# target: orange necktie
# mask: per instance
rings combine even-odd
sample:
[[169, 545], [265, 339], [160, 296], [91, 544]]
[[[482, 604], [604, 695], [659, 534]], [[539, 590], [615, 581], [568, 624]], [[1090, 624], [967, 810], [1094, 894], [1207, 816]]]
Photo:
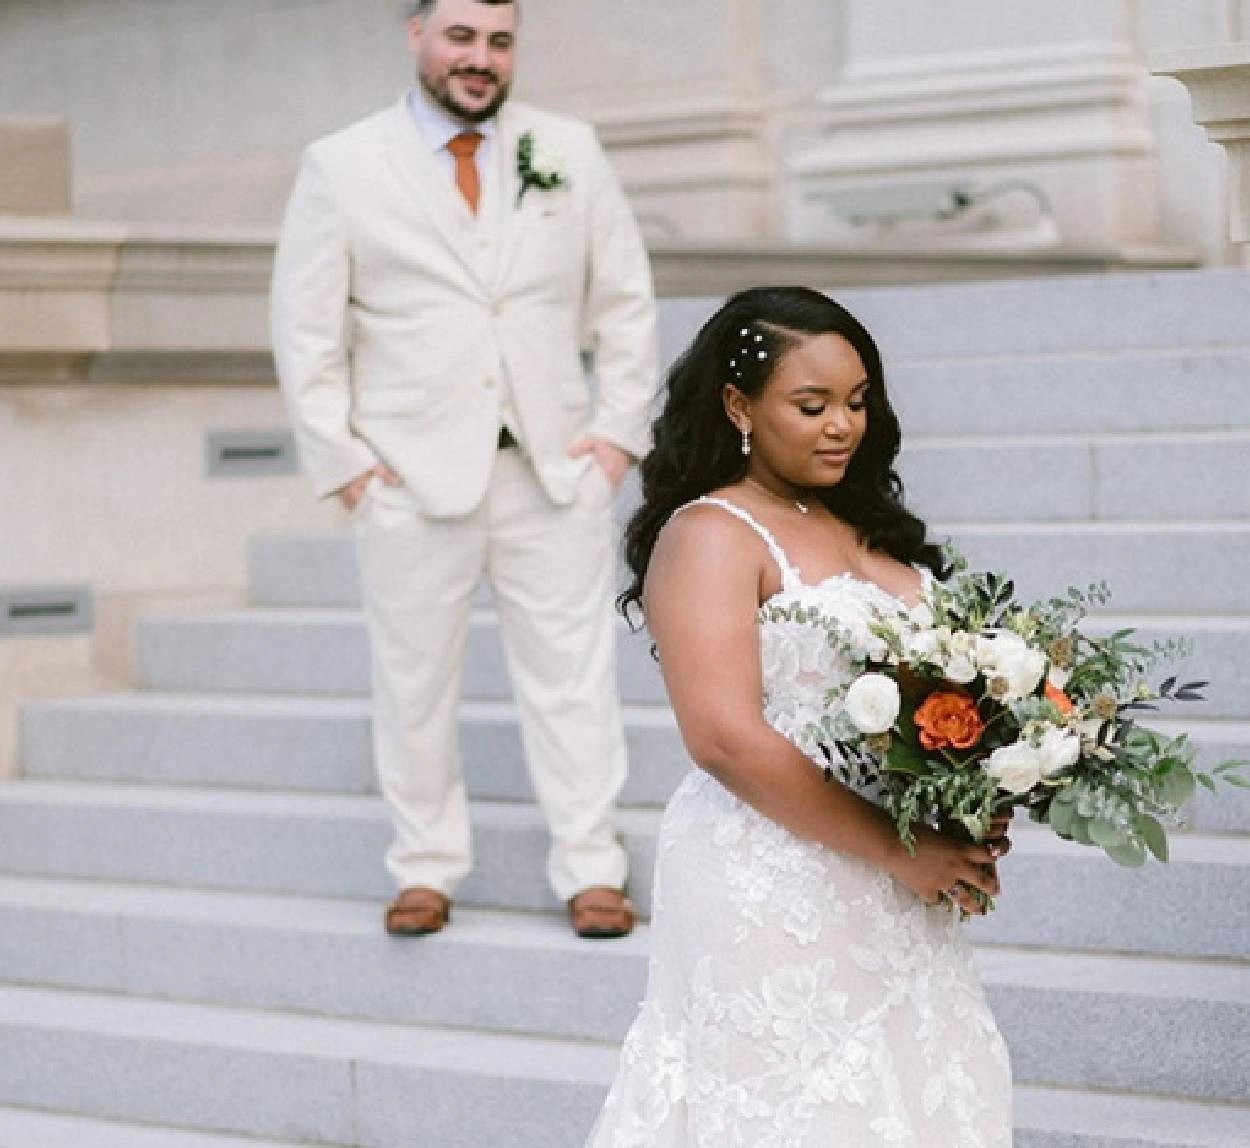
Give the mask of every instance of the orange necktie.
[[446, 147], [455, 159], [455, 182], [473, 214], [477, 213], [480, 194], [479, 176], [474, 157], [483, 137], [480, 133], [471, 130], [462, 132], [451, 139]]

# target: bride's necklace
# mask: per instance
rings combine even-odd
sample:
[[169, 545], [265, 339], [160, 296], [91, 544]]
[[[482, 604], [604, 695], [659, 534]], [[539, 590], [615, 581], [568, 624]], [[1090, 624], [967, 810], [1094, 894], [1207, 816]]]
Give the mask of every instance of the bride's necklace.
[[795, 507], [802, 515], [807, 515], [811, 509], [805, 501], [795, 498], [788, 498], [772, 491], [748, 475], [744, 477], [744, 481], [768, 497], [781, 504]]

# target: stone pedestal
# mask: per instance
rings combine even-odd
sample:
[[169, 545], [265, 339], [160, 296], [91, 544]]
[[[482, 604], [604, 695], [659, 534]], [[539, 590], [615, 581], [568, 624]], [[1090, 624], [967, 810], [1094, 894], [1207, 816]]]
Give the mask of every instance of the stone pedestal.
[[1157, 74], [1175, 77], [1185, 85], [1191, 96], [1194, 120], [1204, 128], [1211, 140], [1223, 146], [1228, 155], [1228, 191], [1231, 239], [1238, 243], [1250, 243], [1250, 41], [1153, 53], [1150, 58], [1151, 69]]

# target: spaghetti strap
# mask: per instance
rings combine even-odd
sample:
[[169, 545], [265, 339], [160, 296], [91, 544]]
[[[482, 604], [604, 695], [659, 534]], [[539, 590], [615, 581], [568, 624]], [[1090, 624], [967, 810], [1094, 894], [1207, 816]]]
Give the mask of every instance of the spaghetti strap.
[[752, 528], [764, 541], [782, 576], [782, 589], [790, 590], [801, 581], [798, 570], [791, 565], [784, 551], [768, 529], [761, 524], [743, 508], [727, 500], [709, 496], [703, 496], [679, 507], [674, 513], [673, 517], [690, 506], [708, 504], [719, 507], [731, 514]]

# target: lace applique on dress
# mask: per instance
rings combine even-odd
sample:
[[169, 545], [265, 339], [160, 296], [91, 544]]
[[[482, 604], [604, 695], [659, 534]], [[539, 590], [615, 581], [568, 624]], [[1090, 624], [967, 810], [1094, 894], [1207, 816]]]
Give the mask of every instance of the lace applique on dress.
[[[587, 1148], [1010, 1148], [1011, 1082], [1007, 1056], [973, 967], [970, 948], [948, 909], [927, 907], [879, 868], [798, 838], [736, 798], [697, 768], [679, 785], [664, 814], [657, 849], [650, 974], [646, 998], [623, 1046], [619, 1072]], [[809, 627], [770, 620], [762, 610], [760, 626], [765, 718], [819, 765], [823, 759], [801, 732], [829, 686], [850, 670]], [[894, 600], [877, 587], [844, 576], [806, 587], [768, 532], [752, 520], [783, 572], [782, 600], [816, 606], [855, 633], [876, 603]], [[741, 508], [720, 504], [747, 521]]]

